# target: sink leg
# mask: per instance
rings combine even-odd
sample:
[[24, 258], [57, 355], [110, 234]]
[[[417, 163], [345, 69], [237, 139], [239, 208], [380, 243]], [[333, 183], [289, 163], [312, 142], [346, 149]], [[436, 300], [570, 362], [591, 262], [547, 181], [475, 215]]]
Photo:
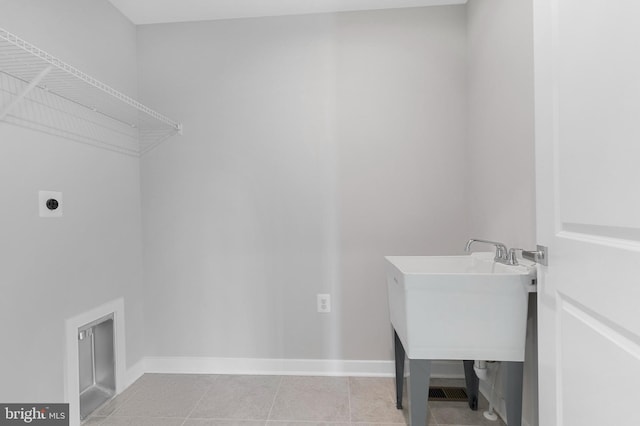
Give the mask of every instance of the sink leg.
[[463, 360], [466, 385], [466, 388], [468, 396], [468, 404], [471, 409], [475, 411], [478, 409], [479, 380], [479, 379], [475, 373], [473, 366], [474, 364], [474, 360]]
[[508, 362], [504, 361], [503, 365], [505, 369], [504, 381], [506, 410], [507, 422], [508, 426], [521, 426], [522, 418], [522, 406], [523, 384], [523, 362]]
[[409, 378], [409, 420], [410, 426], [423, 426], [427, 425], [428, 413], [428, 395], [430, 374], [431, 360], [417, 359], [409, 359], [409, 366], [410, 371]]
[[397, 334], [394, 329], [394, 338], [395, 360], [395, 377], [396, 389], [397, 409], [402, 409], [403, 390], [404, 370], [405, 355], [405, 351], [401, 342]]

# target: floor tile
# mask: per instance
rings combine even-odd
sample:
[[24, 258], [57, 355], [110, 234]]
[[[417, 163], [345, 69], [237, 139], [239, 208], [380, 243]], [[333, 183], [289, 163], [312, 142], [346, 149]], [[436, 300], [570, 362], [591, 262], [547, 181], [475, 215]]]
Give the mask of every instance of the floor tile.
[[405, 416], [405, 411], [396, 409], [396, 400], [394, 379], [386, 378], [367, 378], [353, 377], [349, 379], [350, 389], [351, 422], [401, 423], [405, 423], [409, 421]]
[[282, 378], [278, 376], [226, 376], [219, 376], [189, 416], [190, 418], [223, 419], [266, 420]]
[[109, 417], [99, 426], [182, 426], [184, 419], [182, 418], [165, 418], [143, 417]]
[[97, 426], [101, 424], [106, 418], [107, 417], [101, 417], [91, 416], [83, 421], [80, 426]]
[[449, 406], [437, 406], [431, 405], [431, 412], [435, 419], [438, 425], [474, 426], [506, 426], [499, 417], [497, 421], [490, 421], [483, 416], [484, 409], [480, 409], [476, 411], [472, 411], [468, 406], [455, 407]]
[[341, 377], [305, 377], [289, 376], [283, 378], [282, 382], [268, 420], [303, 421], [336, 422], [348, 422], [350, 418], [349, 407], [348, 379]]
[[[289, 422], [285, 421], [268, 421], [265, 426], [351, 426], [351, 423], [341, 423], [325, 422], [303, 421], [297, 421], [299, 422], [293, 421]], [[383, 425], [375, 425], [378, 426], [385, 426]], [[403, 426], [401, 425], [394, 425], [397, 426]]]
[[[349, 424], [352, 426], [405, 426], [408, 424], [406, 423], [378, 423], [358, 422], [353, 422]], [[435, 425], [435, 423], [432, 424]]]
[[153, 417], [157, 418], [172, 417], [181, 417], [185, 419], [215, 381], [213, 376], [197, 375], [179, 375], [150, 375], [140, 384], [138, 390], [119, 407], [109, 417]]
[[265, 426], [266, 421], [235, 420], [229, 420], [207, 419], [187, 419], [183, 426]]
[[[394, 380], [387, 378], [368, 378], [308, 377], [146, 374], [120, 395], [97, 410], [95, 414], [84, 422], [81, 426], [402, 426], [408, 423], [408, 408], [406, 382], [404, 387], [403, 410], [396, 410]], [[474, 412], [463, 402], [429, 401], [429, 426], [505, 426], [503, 421], [492, 422], [484, 418], [482, 413], [488, 408], [488, 401], [480, 394], [479, 410]], [[464, 381], [459, 379], [432, 379], [431, 386], [464, 386]]]

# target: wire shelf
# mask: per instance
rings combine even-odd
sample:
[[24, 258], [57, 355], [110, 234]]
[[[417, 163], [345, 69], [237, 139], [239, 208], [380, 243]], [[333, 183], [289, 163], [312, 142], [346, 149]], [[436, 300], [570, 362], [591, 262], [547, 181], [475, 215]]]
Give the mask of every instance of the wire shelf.
[[182, 134], [182, 125], [153, 110], [1, 28], [0, 29], [0, 120], [17, 125], [33, 129], [97, 147], [132, 155], [143, 154], [177, 133]]

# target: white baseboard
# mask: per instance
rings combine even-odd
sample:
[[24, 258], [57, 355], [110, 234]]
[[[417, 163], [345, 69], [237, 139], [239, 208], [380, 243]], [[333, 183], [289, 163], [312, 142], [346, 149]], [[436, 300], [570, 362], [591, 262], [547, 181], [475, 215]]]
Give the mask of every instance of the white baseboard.
[[[144, 373], [204, 374], [231, 374], [333, 376], [393, 377], [395, 373], [394, 361], [384, 360], [331, 360], [231, 358], [189, 357], [146, 357], [127, 371], [127, 380], [133, 382]], [[433, 361], [431, 377], [457, 378], [464, 377], [462, 362], [456, 361]]]
[[127, 369], [125, 374], [124, 381], [124, 385], [123, 389], [127, 388], [142, 376], [146, 372], [145, 365], [145, 359], [143, 358], [131, 367]]

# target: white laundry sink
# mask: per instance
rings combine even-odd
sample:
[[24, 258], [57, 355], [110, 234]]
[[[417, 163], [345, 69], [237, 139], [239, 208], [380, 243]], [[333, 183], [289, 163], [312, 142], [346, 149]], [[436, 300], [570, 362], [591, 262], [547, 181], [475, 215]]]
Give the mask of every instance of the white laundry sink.
[[512, 266], [494, 262], [494, 253], [475, 253], [462, 256], [387, 256], [387, 282], [391, 322], [403, 345], [409, 359], [485, 360], [524, 361], [528, 297], [529, 292], [536, 291], [536, 271], [534, 263], [519, 259], [520, 265]]

